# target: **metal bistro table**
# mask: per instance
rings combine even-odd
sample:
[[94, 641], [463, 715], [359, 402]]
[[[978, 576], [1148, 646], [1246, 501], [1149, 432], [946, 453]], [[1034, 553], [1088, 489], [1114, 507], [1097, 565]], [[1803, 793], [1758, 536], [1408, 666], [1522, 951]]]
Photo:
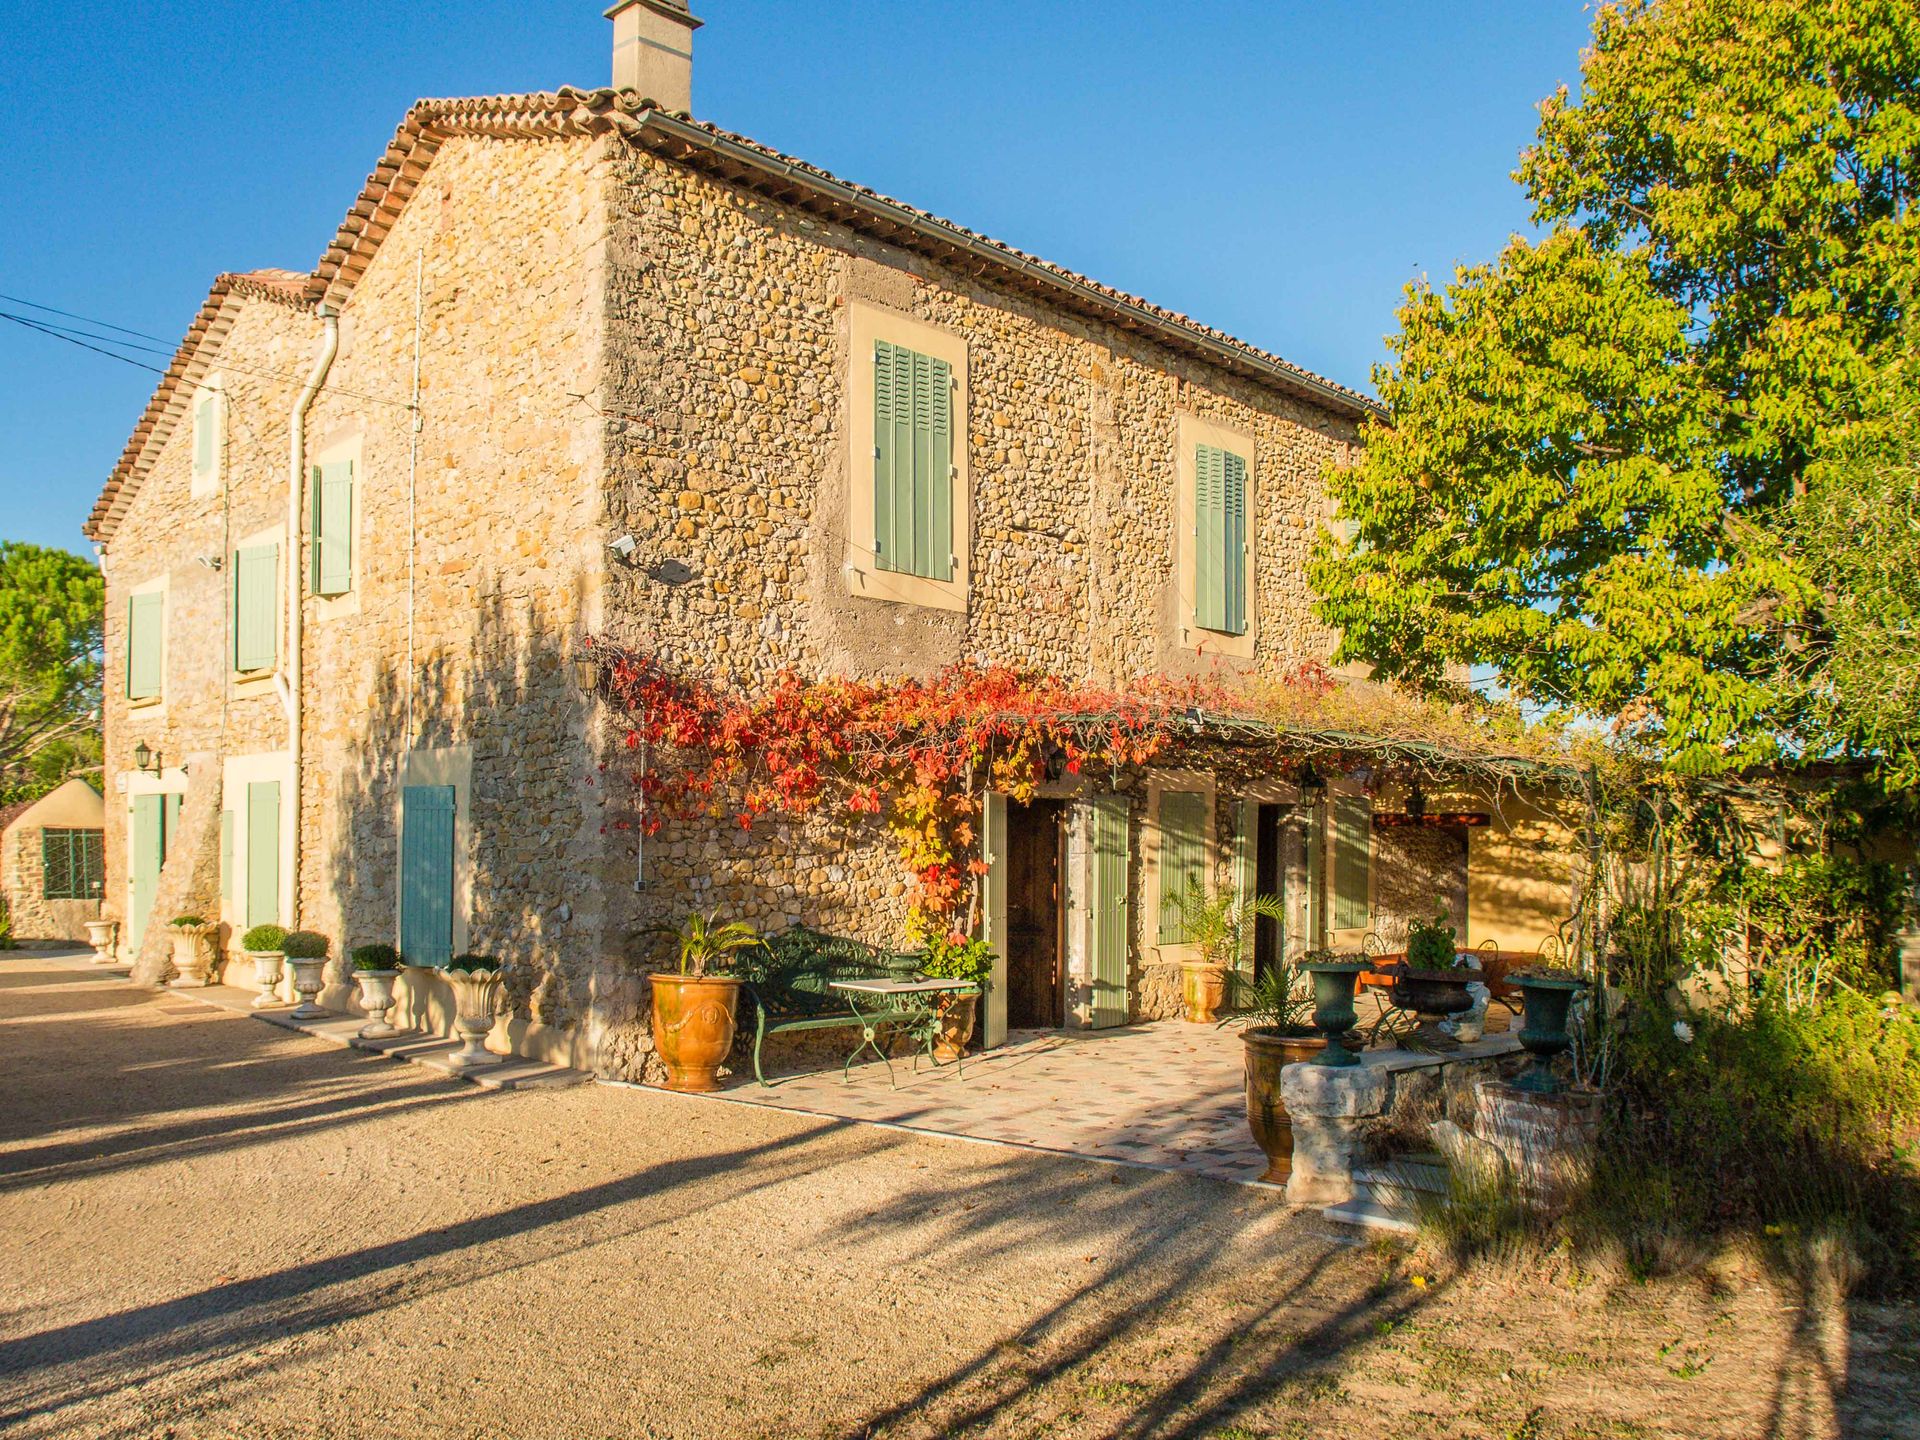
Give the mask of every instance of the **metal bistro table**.
[[[905, 1030], [931, 1059], [940, 1028], [938, 996], [978, 992], [975, 983], [946, 977], [908, 980], [851, 980], [830, 982], [830, 988], [845, 995], [849, 1007], [860, 1023], [862, 1038], [843, 1066], [843, 1082], [850, 1078], [851, 1066], [864, 1050], [871, 1048], [887, 1067], [890, 1083], [897, 1087], [889, 1057], [875, 1039], [881, 1025], [895, 1025]], [[920, 1056], [917, 1051], [913, 1059], [916, 1072]], [[956, 1060], [960, 1075], [964, 1078], [964, 1067]]]

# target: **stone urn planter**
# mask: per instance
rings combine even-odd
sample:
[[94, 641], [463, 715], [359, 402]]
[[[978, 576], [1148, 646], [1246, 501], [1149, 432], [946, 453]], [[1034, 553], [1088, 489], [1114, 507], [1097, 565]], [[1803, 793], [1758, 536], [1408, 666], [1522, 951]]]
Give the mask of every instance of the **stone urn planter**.
[[395, 1002], [395, 985], [401, 972], [402, 959], [394, 947], [383, 943], [355, 947], [350, 953], [358, 1001], [368, 1016], [368, 1023], [357, 1032], [357, 1037], [364, 1039], [384, 1038], [400, 1033], [388, 1022], [387, 1014]]
[[93, 964], [110, 965], [116, 963], [115, 947], [119, 922], [109, 919], [84, 921], [88, 942], [94, 951]]
[[1416, 968], [1402, 964], [1396, 967], [1390, 997], [1395, 1006], [1416, 1015], [1418, 1023], [1407, 1048], [1440, 1051], [1458, 1048], [1459, 1041], [1440, 1027], [1443, 1022], [1472, 1010], [1475, 1002], [1468, 986], [1479, 977], [1472, 969], [1445, 970]]
[[283, 1003], [278, 992], [285, 959], [284, 954], [277, 950], [242, 951], [254, 967], [253, 979], [260, 992], [252, 1002], [252, 1008], [270, 1008]]
[[494, 1024], [502, 980], [498, 962], [489, 957], [460, 956], [442, 974], [453, 990], [455, 1002], [455, 1028], [463, 1047], [448, 1058], [449, 1067], [461, 1071], [503, 1063], [505, 1057], [487, 1050], [484, 1043]]
[[1228, 970], [1224, 966], [1201, 963], [1183, 963], [1181, 967], [1184, 1019], [1192, 1023], [1216, 1023], [1218, 1011], [1226, 1005]]
[[648, 976], [652, 989], [652, 1031], [655, 1049], [668, 1073], [667, 1089], [689, 1092], [706, 1092], [719, 1089], [718, 1070], [730, 1051], [735, 1031], [740, 979], [728, 976], [658, 973]]
[[1303, 962], [1299, 968], [1313, 976], [1314, 1000], [1313, 1024], [1327, 1043], [1309, 1063], [1325, 1067], [1344, 1067], [1360, 1064], [1359, 1054], [1342, 1042], [1359, 1018], [1355, 1005], [1355, 987], [1360, 974], [1370, 967], [1366, 960], [1324, 960]]
[[203, 988], [209, 985], [214, 961], [213, 940], [218, 928], [197, 917], [182, 917], [173, 921], [168, 927], [171, 950], [171, 961], [176, 974], [168, 983], [170, 988]]
[[975, 1027], [979, 998], [977, 991], [945, 996], [939, 1005], [938, 1016], [939, 1029], [934, 1044], [934, 1057], [937, 1063], [953, 1063], [962, 1059]]
[[1522, 993], [1522, 1023], [1518, 1039], [1533, 1063], [1511, 1083], [1515, 1088], [1538, 1095], [1557, 1095], [1565, 1089], [1553, 1070], [1553, 1061], [1572, 1046], [1567, 1024], [1570, 1007], [1576, 995], [1588, 987], [1586, 981], [1569, 973], [1517, 972], [1511, 977]]
[[1283, 1184], [1290, 1176], [1293, 1150], [1292, 1123], [1280, 1091], [1283, 1067], [1316, 1059], [1328, 1044], [1321, 1036], [1288, 1033], [1271, 1026], [1251, 1026], [1241, 1031], [1244, 1053], [1245, 1099], [1248, 1126], [1267, 1158], [1269, 1166], [1261, 1179]]
[[324, 986], [329, 942], [325, 937], [313, 932], [297, 931], [287, 934], [281, 947], [292, 973], [292, 985], [300, 1001], [289, 1017], [295, 1020], [310, 1020], [324, 1018], [330, 1013], [317, 1004], [315, 998]]

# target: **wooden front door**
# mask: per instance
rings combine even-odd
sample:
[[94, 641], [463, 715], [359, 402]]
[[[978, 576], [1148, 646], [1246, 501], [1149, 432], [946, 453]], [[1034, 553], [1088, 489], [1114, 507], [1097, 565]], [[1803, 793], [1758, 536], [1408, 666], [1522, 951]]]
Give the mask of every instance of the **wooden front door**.
[[1014, 1028], [1054, 1028], [1064, 1023], [1061, 953], [1061, 877], [1060, 846], [1062, 801], [1037, 799], [1024, 805], [1007, 805], [1007, 1025]]

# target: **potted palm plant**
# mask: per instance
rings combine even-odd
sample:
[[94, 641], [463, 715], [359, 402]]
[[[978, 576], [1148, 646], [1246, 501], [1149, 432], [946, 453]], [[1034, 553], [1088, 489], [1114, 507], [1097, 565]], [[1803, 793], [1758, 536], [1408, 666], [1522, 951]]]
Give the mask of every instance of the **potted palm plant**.
[[285, 933], [281, 948], [293, 973], [292, 984], [300, 1002], [288, 1017], [295, 1020], [323, 1019], [329, 1012], [317, 1004], [314, 998], [324, 986], [324, 974], [330, 943], [326, 937], [315, 932], [295, 931]]
[[498, 997], [502, 980], [500, 963], [495, 957], [478, 954], [464, 954], [454, 958], [443, 973], [455, 994], [455, 1027], [462, 1040], [462, 1048], [449, 1057], [448, 1063], [455, 1071], [502, 1063], [505, 1057], [487, 1050], [484, 1041], [493, 1028]]
[[730, 966], [735, 955], [765, 944], [757, 932], [743, 922], [720, 922], [718, 915], [693, 912], [677, 926], [652, 926], [652, 933], [670, 936], [677, 950], [677, 972], [655, 972], [648, 977], [652, 993], [652, 1033], [656, 1052], [667, 1071], [669, 1089], [694, 1093], [719, 1089], [718, 1069], [730, 1051], [735, 1033], [740, 978], [715, 972]]
[[1187, 1021], [1212, 1024], [1227, 1001], [1228, 977], [1240, 964], [1254, 923], [1258, 917], [1284, 921], [1284, 903], [1275, 895], [1254, 895], [1244, 899], [1224, 892], [1211, 893], [1196, 879], [1189, 879], [1185, 892], [1173, 900], [1182, 917], [1187, 943], [1196, 950], [1197, 959], [1182, 963], [1183, 1002]]
[[973, 990], [941, 996], [938, 1002], [939, 1034], [933, 1047], [936, 1062], [949, 1063], [962, 1058], [975, 1026], [979, 1001], [989, 985], [994, 955], [983, 939], [968, 937], [957, 931], [948, 931], [928, 939], [920, 969], [928, 977], [949, 978], [972, 983]]
[[254, 979], [260, 991], [253, 1003], [254, 1008], [270, 1007], [282, 1003], [277, 988], [280, 981], [285, 958], [283, 947], [289, 933], [278, 924], [260, 924], [249, 928], [241, 938], [241, 949], [254, 966]]
[[355, 947], [350, 955], [360, 1003], [370, 1021], [358, 1031], [358, 1038], [381, 1038], [394, 1035], [397, 1031], [387, 1020], [387, 1013], [394, 1001], [394, 984], [399, 974], [401, 959], [394, 946], [381, 943]]
[[1314, 999], [1303, 974], [1290, 964], [1276, 964], [1251, 987], [1246, 1010], [1230, 1019], [1242, 1023], [1246, 1113], [1250, 1130], [1269, 1161], [1263, 1180], [1283, 1184], [1290, 1175], [1293, 1140], [1291, 1121], [1280, 1092], [1283, 1067], [1313, 1059], [1326, 1047], [1327, 1039], [1317, 1034], [1311, 1020]]
[[173, 919], [168, 925], [172, 963], [177, 975], [169, 982], [170, 988], [200, 988], [209, 985], [213, 959], [211, 939], [218, 929], [197, 915], [183, 915]]

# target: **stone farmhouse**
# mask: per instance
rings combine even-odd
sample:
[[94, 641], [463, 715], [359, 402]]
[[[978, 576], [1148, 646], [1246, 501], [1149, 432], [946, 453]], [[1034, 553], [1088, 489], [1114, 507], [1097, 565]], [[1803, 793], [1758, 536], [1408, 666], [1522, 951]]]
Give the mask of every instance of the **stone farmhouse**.
[[[1350, 460], [1373, 402], [1250, 345], [689, 116], [694, 19], [677, 0], [616, 3], [614, 88], [422, 101], [410, 109], [314, 270], [234, 273], [217, 278], [90, 515], [107, 579], [106, 903], [138, 978], [164, 979], [166, 920], [217, 912], [230, 950], [250, 923], [299, 924], [347, 946], [386, 939], [429, 968], [472, 948], [511, 962], [510, 1005], [492, 1044], [617, 1076], [640, 1076], [649, 1052], [638, 931], [697, 906], [772, 926], [796, 921], [882, 943], [897, 940], [906, 902], [897, 859], [877, 828], [679, 822], [643, 842], [597, 775], [619, 737], [570, 664], [593, 635], [642, 644], [680, 668], [749, 686], [779, 672], [892, 676], [971, 657], [1118, 687], [1137, 675], [1278, 671], [1333, 647], [1311, 610], [1304, 562], [1328, 510], [1322, 472]], [[1059, 784], [1024, 806], [989, 801], [987, 928], [1002, 960], [985, 1027], [1114, 1024], [1173, 1012], [1184, 938], [1161, 902], [1190, 873], [1286, 893], [1291, 914], [1261, 945], [1355, 944], [1445, 902], [1470, 939], [1532, 948], [1568, 912], [1568, 865], [1546, 801], [1434, 796], [1435, 810], [1485, 811], [1486, 825], [1375, 825], [1376, 814], [1408, 812], [1402, 783], [1363, 772], [1326, 774], [1324, 788], [1197, 767]], [[424, 969], [406, 981], [416, 1022], [447, 1013]], [[343, 958], [321, 1003], [351, 1008]]]

